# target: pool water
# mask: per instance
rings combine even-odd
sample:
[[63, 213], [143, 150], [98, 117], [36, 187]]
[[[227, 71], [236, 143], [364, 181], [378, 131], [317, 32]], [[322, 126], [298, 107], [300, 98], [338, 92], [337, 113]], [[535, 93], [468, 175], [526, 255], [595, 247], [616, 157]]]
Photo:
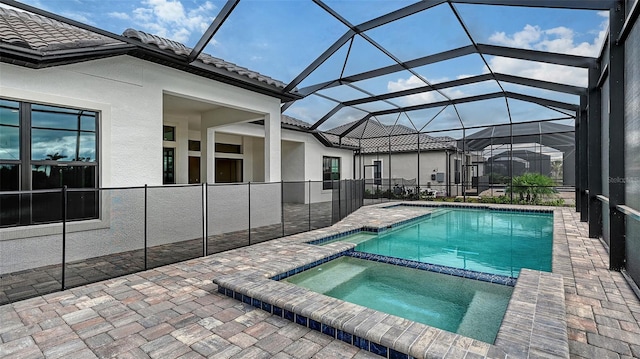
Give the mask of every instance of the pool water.
[[356, 243], [356, 251], [388, 256], [494, 274], [517, 277], [521, 268], [526, 268], [543, 271], [551, 272], [553, 232], [553, 213], [495, 211], [483, 209], [435, 209], [432, 216], [414, 223], [376, 235], [361, 233], [341, 238], [338, 240]]
[[286, 281], [329, 296], [442, 329], [493, 344], [513, 290], [512, 287], [388, 264], [344, 256], [285, 279]]

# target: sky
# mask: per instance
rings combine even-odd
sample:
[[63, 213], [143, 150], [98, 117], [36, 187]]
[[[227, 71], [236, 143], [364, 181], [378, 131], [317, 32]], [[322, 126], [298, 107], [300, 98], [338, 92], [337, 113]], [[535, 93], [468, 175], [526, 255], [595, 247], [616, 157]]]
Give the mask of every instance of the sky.
[[[347, 31], [347, 27], [311, 1], [299, 0], [242, 0], [205, 49], [207, 53], [287, 83], [292, 80]], [[453, 8], [457, 11], [475, 42], [595, 57], [599, 54], [608, 26], [607, 12], [491, 6], [487, 5], [454, 4]], [[355, 37], [299, 84], [298, 88], [355, 74], [472, 44], [448, 3], [365, 32], [367, 37], [390, 52], [393, 57], [387, 55], [361, 36]], [[174, 40], [193, 47], [226, 2], [215, 0], [23, 0], [24, 3], [118, 34], [132, 28]], [[496, 72], [582, 86], [586, 85], [586, 70], [492, 56], [471, 55], [414, 69], [414, 73], [403, 71], [354, 84], [359, 90], [344, 85], [321, 91], [321, 96], [310, 96], [295, 103], [284, 113], [312, 124], [336, 105], [335, 100], [348, 100], [426, 85], [424, 79], [432, 84], [487, 73], [485, 62]], [[503, 98], [452, 107], [432, 109], [376, 118], [383, 124], [399, 123], [429, 130], [440, 130], [460, 125], [461, 119], [466, 127], [509, 122], [509, 114], [514, 122], [563, 117], [561, 113], [517, 100], [510, 100], [508, 109]], [[494, 80], [482, 83], [394, 99], [391, 103], [379, 102], [363, 105], [358, 109], [348, 108], [339, 112], [322, 126], [322, 130], [362, 118], [367, 112], [463, 97], [502, 90]], [[363, 0], [324, 0], [326, 4], [338, 12], [350, 23], [356, 25], [411, 4], [415, 1]], [[579, 99], [575, 96], [505, 84], [503, 89], [571, 103], [578, 103]]]

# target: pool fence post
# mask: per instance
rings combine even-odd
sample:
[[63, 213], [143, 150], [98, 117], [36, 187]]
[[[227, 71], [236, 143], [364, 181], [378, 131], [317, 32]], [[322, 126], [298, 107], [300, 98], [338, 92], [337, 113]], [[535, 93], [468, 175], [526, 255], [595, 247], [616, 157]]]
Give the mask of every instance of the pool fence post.
[[65, 290], [65, 279], [66, 275], [65, 271], [66, 265], [66, 229], [67, 207], [67, 187], [65, 184], [61, 190], [62, 198], [62, 240], [62, 256], [61, 279], [61, 286], [62, 290]]
[[207, 207], [207, 190], [206, 183], [205, 181], [202, 185], [202, 218], [203, 224], [202, 228], [203, 232], [203, 257], [207, 255], [207, 217], [206, 213]]
[[143, 235], [144, 245], [144, 269], [147, 270], [148, 268], [148, 249], [147, 239], [148, 241], [147, 235], [148, 227], [147, 229], [148, 223], [148, 190], [148, 186], [146, 183], [144, 186], [144, 231]]
[[308, 230], [311, 231], [311, 182], [312, 184], [311, 180], [308, 180]]
[[342, 194], [342, 181], [340, 180], [337, 181], [338, 185], [338, 220], [339, 222], [342, 218], [341, 196]]
[[250, 185], [251, 187], [251, 182], [249, 181], [247, 186], [248, 188], [248, 245], [251, 245], [251, 190]]
[[284, 182], [285, 181], [281, 180], [281, 213], [282, 233], [282, 237], [286, 236], [285, 235], [285, 230], [284, 211]]

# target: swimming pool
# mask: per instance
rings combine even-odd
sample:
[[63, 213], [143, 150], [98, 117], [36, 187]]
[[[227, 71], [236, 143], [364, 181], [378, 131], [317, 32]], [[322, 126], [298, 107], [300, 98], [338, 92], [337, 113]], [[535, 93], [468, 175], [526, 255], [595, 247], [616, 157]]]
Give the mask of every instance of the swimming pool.
[[494, 342], [513, 290], [512, 287], [383, 263], [344, 256], [284, 279], [286, 281], [322, 294], [384, 312], [490, 343]]
[[502, 211], [483, 209], [459, 208], [444, 208], [435, 210], [432, 215], [424, 219], [390, 230], [375, 234], [364, 232], [343, 237], [337, 240], [355, 243], [358, 251], [487, 273], [517, 277], [521, 268], [526, 268], [550, 272], [552, 259], [553, 225], [553, 214], [544, 212]]

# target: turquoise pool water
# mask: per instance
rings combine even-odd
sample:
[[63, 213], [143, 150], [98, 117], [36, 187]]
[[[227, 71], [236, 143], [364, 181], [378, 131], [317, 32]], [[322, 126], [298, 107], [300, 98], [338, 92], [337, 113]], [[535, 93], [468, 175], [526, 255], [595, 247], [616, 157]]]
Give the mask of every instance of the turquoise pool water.
[[494, 342], [513, 290], [512, 287], [387, 264], [344, 256], [283, 280], [326, 295], [439, 328], [490, 343]]
[[551, 271], [553, 232], [553, 213], [510, 212], [481, 209], [446, 209], [435, 209], [431, 217], [405, 226], [376, 235], [363, 233], [341, 238], [339, 240], [357, 243], [356, 250], [364, 252], [489, 273], [517, 277], [521, 268], [526, 268], [543, 271]]

